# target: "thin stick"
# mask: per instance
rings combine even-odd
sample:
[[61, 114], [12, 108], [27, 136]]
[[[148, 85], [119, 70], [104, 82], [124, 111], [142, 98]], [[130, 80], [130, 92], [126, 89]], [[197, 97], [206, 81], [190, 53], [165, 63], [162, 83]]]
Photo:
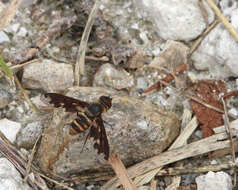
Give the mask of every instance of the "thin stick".
[[[235, 163], [235, 152], [234, 145], [232, 137], [232, 133], [231, 130], [228, 116], [227, 111], [226, 102], [225, 102], [223, 97], [221, 98], [223, 105], [225, 114], [224, 115], [224, 124], [226, 128], [226, 130], [230, 140], [231, 153], [232, 157], [232, 162]], [[234, 171], [234, 182], [233, 186], [236, 186], [237, 177], [236, 175], [236, 171]]]
[[208, 4], [213, 10], [217, 16], [224, 25], [225, 27], [228, 31], [235, 39], [238, 43], [238, 34], [235, 29], [232, 25], [221, 12], [214, 2], [212, 1], [214, 0], [206, 0], [206, 1]]
[[94, 5], [89, 16], [88, 21], [85, 27], [85, 29], [82, 36], [78, 52], [77, 57], [75, 68], [75, 74], [74, 72], [75, 78], [75, 82], [76, 86], [79, 86], [79, 74], [84, 75], [85, 67], [85, 54], [87, 46], [87, 44], [91, 29], [95, 19], [97, 13], [98, 7], [99, 9], [100, 1], [98, 0], [96, 0]]
[[26, 176], [24, 178], [25, 183], [26, 181], [29, 176], [31, 168], [32, 163], [36, 150], [36, 146], [41, 137], [41, 135], [39, 135], [33, 147], [31, 154], [27, 163], [26, 170]]
[[26, 100], [33, 110], [33, 111], [38, 112], [39, 112], [39, 111], [35, 105], [33, 104], [28, 95], [25, 91], [20, 82], [15, 74], [14, 73], [14, 78], [19, 88]]
[[216, 19], [202, 34], [192, 45], [192, 48], [191, 46], [188, 56], [189, 58], [198, 47], [202, 41], [210, 32], [219, 22], [220, 21]]

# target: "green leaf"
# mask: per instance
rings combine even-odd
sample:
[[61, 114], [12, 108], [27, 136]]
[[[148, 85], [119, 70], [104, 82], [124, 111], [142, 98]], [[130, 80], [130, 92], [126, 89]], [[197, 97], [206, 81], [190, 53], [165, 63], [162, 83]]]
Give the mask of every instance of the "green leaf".
[[13, 74], [11, 70], [5, 63], [2, 57], [0, 55], [0, 68], [8, 77], [12, 78], [13, 76]]

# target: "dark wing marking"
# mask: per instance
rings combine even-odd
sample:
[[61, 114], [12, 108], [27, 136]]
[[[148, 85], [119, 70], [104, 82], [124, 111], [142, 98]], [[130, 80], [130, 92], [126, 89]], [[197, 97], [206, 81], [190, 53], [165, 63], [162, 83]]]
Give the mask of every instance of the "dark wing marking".
[[68, 112], [77, 112], [78, 110], [76, 106], [79, 106], [83, 108], [89, 106], [89, 103], [76, 99], [70, 97], [55, 93], [46, 93], [45, 96], [47, 99], [49, 96], [50, 100], [49, 104], [54, 104], [55, 107], [63, 107]]
[[95, 125], [92, 126], [90, 130], [89, 137], [93, 137], [94, 139], [94, 148], [98, 150], [98, 154], [103, 153], [105, 155], [104, 157], [107, 161], [109, 157], [109, 146], [107, 137], [103, 122], [102, 118], [101, 117], [97, 117], [95, 121]]

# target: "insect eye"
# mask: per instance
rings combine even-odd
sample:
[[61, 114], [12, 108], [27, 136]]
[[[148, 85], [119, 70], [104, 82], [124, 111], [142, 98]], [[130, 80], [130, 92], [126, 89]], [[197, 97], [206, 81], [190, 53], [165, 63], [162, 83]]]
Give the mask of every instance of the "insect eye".
[[112, 103], [110, 102], [112, 102], [112, 98], [111, 98], [107, 96], [101, 96], [99, 100], [100, 100], [100, 102], [107, 108], [105, 109], [109, 109], [111, 107]]

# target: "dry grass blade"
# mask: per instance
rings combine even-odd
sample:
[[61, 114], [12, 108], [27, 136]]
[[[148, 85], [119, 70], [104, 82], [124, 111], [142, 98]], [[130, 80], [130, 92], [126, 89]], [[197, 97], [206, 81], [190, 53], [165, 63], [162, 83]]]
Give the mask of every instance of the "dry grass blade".
[[176, 167], [164, 169], [158, 172], [156, 176], [174, 176], [181, 175], [192, 174], [192, 173], [196, 174], [207, 173], [209, 171], [215, 171], [213, 172], [224, 170], [230, 170], [232, 168], [238, 168], [238, 163], [234, 163], [229, 162], [225, 163], [216, 165], [210, 165], [199, 167], [188, 168], [182, 167]]
[[131, 179], [130, 179], [126, 169], [124, 165], [120, 159], [118, 155], [116, 155], [114, 156], [110, 158], [109, 157], [109, 162], [111, 165], [118, 178], [120, 182], [124, 188], [126, 190], [135, 190], [137, 189], [135, 185], [133, 183]]
[[167, 186], [165, 190], [173, 190], [177, 189], [178, 186], [179, 188], [181, 177], [182, 176], [175, 176], [174, 178], [173, 176], [172, 182], [168, 187]]
[[29, 159], [26, 167], [26, 175], [24, 179], [25, 182], [29, 176], [31, 168], [31, 166], [36, 150], [36, 146], [39, 141], [41, 137], [41, 135], [39, 135], [34, 145]]
[[[235, 163], [235, 152], [234, 145], [232, 137], [232, 133], [231, 130], [228, 116], [227, 111], [226, 103], [223, 98], [221, 99], [223, 104], [224, 110], [225, 113], [223, 118], [224, 120], [224, 124], [226, 128], [226, 130], [228, 134], [230, 140], [231, 152], [232, 158], [232, 162]], [[236, 171], [234, 171], [234, 182], [233, 186], [236, 186], [237, 177], [236, 175]]]
[[[0, 150], [4, 155], [16, 168], [24, 177], [26, 173], [25, 170], [26, 162], [19, 157], [14, 151], [9, 148], [7, 144], [4, 143], [4, 141], [0, 140]], [[37, 189], [37, 187], [35, 183], [33, 182], [31, 178], [28, 178], [27, 180], [30, 185], [35, 189]]]
[[213, 10], [217, 16], [224, 25], [225, 27], [228, 31], [235, 39], [238, 43], [238, 34], [235, 29], [232, 25], [221, 12], [214, 2], [212, 1], [214, 0], [206, 0], [206, 1], [208, 4]]
[[7, 8], [6, 8], [2, 11], [0, 13], [0, 30], [2, 30], [9, 25], [12, 20], [14, 17], [16, 13], [17, 8], [18, 9], [20, 2], [20, 0], [12, 0]]
[[192, 47], [191, 47], [188, 55], [191, 56], [193, 53], [195, 51], [202, 41], [209, 33], [219, 22], [218, 20], [215, 20], [202, 34], [193, 44]]
[[[31, 64], [35, 62], [39, 62], [41, 60], [39, 59], [36, 59], [32, 60], [28, 62], [21, 64], [8, 67], [12, 70], [11, 71], [15, 72], [27, 65]], [[0, 77], [1, 79], [4, 75], [5, 74], [0, 73]], [[7, 65], [9, 64], [8, 62]]]
[[97, 13], [98, 7], [99, 9], [100, 1], [98, 0], [96, 0], [94, 5], [89, 16], [87, 23], [85, 27], [85, 29], [82, 36], [78, 52], [77, 57], [75, 68], [75, 82], [78, 87], [79, 83], [79, 74], [84, 75], [85, 65], [85, 54], [87, 46], [88, 39], [91, 31], [92, 26], [94, 22]]
[[[226, 133], [222, 133], [220, 134], [214, 135], [209, 137], [190, 144], [183, 146], [179, 148], [173, 149], [143, 161], [133, 166], [128, 169], [129, 176], [132, 178], [143, 174], [156, 168], [161, 167], [168, 164], [176, 162], [183, 159], [200, 155], [208, 153], [212, 151], [226, 148], [230, 146], [230, 141], [228, 140], [223, 140], [227, 138], [227, 134]], [[102, 187], [105, 189], [116, 188], [119, 184], [116, 177], [114, 177]], [[238, 130], [234, 131], [234, 135], [238, 134]]]

